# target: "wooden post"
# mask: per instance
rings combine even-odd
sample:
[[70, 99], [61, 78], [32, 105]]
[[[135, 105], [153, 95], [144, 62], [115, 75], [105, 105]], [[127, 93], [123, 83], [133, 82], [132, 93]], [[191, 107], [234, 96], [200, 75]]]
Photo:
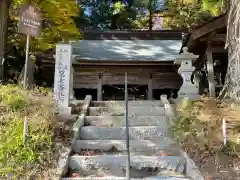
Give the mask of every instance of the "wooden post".
[[213, 57], [211, 49], [211, 46], [208, 42], [208, 46], [206, 51], [207, 59], [207, 68], [208, 74], [209, 90], [209, 95], [210, 97], [214, 97], [216, 96], [215, 89], [214, 73], [213, 61]]
[[152, 83], [152, 75], [149, 76], [148, 87], [148, 100], [152, 100], [153, 96]]
[[29, 87], [33, 87], [34, 79], [35, 65], [35, 64], [31, 58], [30, 58], [28, 62], [29, 63], [28, 66], [28, 71], [27, 69], [28, 73], [28, 77], [27, 80], [28, 82], [27, 83]]
[[100, 73], [98, 77], [98, 82], [97, 95], [97, 101], [102, 101], [102, 77]]

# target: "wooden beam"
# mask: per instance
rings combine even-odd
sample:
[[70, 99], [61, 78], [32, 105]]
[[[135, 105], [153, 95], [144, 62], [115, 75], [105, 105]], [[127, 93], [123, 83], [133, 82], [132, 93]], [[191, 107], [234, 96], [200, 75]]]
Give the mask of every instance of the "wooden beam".
[[207, 68], [208, 74], [209, 90], [209, 95], [210, 97], [214, 97], [216, 96], [215, 89], [214, 73], [213, 59], [212, 50], [211, 52], [211, 47], [210, 43], [208, 43], [208, 47], [206, 51], [207, 61]]
[[203, 41], [201, 42], [206, 41], [212, 41], [216, 42], [220, 41], [225, 42], [226, 40], [226, 34], [215, 34], [214, 36], [210, 37], [209, 36], [200, 38], [200, 41]]
[[148, 100], [152, 100], [153, 98], [153, 93], [152, 80], [152, 75], [149, 76], [148, 85]]
[[95, 65], [97, 64], [101, 66], [110, 66], [114, 65], [121, 66], [139, 66], [152, 66], [167, 65], [172, 66], [174, 60], [170, 61], [155, 61], [145, 62], [140, 60], [138, 61], [130, 61], [129, 59], [129, 62], [125, 61], [117, 60], [113, 61], [109, 60], [109, 62], [108, 62], [101, 60], [92, 60], [86, 61], [78, 59], [77, 60], [73, 65]]
[[211, 47], [211, 52], [214, 53], [226, 53], [229, 52], [225, 49], [223, 48], [225, 47]]
[[102, 78], [101, 74], [99, 74], [98, 81], [97, 95], [97, 101], [102, 101]]
[[214, 31], [218, 29], [220, 29], [226, 27], [226, 22], [227, 18], [226, 14], [223, 15], [207, 23], [203, 26], [193, 31], [192, 34], [193, 40], [194, 40], [209, 33]]

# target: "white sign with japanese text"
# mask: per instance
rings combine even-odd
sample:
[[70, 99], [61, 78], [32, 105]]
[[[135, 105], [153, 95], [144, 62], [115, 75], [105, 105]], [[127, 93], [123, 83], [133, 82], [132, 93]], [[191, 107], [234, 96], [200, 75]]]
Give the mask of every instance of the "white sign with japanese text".
[[72, 61], [72, 45], [70, 44], [57, 44], [56, 47], [55, 67], [54, 87], [54, 94], [56, 102], [57, 108], [68, 108], [69, 106], [70, 92], [71, 91], [70, 86], [71, 77]]

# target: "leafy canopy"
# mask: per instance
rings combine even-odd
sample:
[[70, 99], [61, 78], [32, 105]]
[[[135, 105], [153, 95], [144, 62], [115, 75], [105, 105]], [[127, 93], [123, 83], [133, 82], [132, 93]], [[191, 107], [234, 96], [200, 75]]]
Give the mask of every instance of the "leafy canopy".
[[[76, 1], [72, 0], [32, 0], [31, 3], [33, 5], [41, 10], [43, 14], [43, 30], [41, 36], [38, 38], [34, 38], [31, 44], [33, 52], [40, 51], [45, 51], [54, 48], [56, 42], [63, 41], [73, 40], [79, 38], [80, 38], [80, 33], [75, 23], [74, 18], [78, 16], [79, 9], [76, 3]], [[29, 3], [29, 1], [25, 0], [13, 0], [10, 9], [10, 16], [11, 22], [9, 28], [10, 32], [9, 40], [10, 44], [17, 47], [17, 49], [23, 49], [25, 36], [17, 33], [18, 23], [19, 14], [17, 13], [20, 5], [24, 3]]]
[[209, 20], [211, 17], [219, 15], [221, 11], [223, 4], [223, 0], [185, 0], [181, 1], [177, 0], [166, 0], [165, 5], [166, 6], [168, 10], [167, 11], [163, 13], [165, 17], [164, 22], [164, 26], [167, 27], [173, 28], [180, 27], [186, 27], [190, 29], [191, 28], [204, 22]]

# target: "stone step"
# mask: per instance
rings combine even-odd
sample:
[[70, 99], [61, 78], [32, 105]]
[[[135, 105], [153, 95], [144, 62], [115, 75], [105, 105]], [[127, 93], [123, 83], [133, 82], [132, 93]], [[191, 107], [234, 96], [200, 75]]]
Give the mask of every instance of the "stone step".
[[[130, 155], [133, 156], [159, 156], [165, 155], [172, 156], [181, 156], [180, 152], [176, 150], [167, 150], [165, 151], [161, 150], [157, 151], [151, 150], [153, 151], [130, 151]], [[109, 151], [91, 150], [81, 149], [83, 150], [79, 150], [79, 152], [76, 152], [72, 154], [75, 155], [83, 156], [88, 155], [92, 155], [92, 154], [100, 156], [101, 155], [126, 155], [127, 151], [118, 151], [118, 152], [114, 150], [112, 152], [111, 150]]]
[[[74, 151], [77, 152], [77, 149], [91, 149], [89, 150], [99, 149], [104, 151], [108, 151], [109, 150], [113, 147], [120, 151], [125, 151], [126, 149], [126, 141], [124, 140], [76, 140], [73, 146]], [[129, 141], [130, 145], [130, 148], [134, 151], [147, 151], [163, 149], [168, 149], [177, 148], [178, 146], [178, 144], [176, 142], [169, 138], [158, 138], [160, 139], [148, 140], [131, 140]]]
[[[125, 121], [124, 116], [86, 116], [85, 119], [85, 124], [87, 124], [93, 126], [112, 127], [118, 127], [125, 126]], [[146, 125], [155, 126], [161, 126], [168, 127], [168, 120], [166, 116], [132, 116], [128, 118], [129, 126], [148, 126]]]
[[[72, 174], [77, 174], [81, 177], [89, 178], [90, 177], [96, 178], [97, 177], [121, 177], [126, 177], [126, 174], [125, 167], [123, 168], [115, 166], [111, 166], [110, 168], [104, 167], [88, 169], [78, 169], [72, 170], [70, 169], [69, 173], [70, 177]], [[182, 173], [171, 171], [162, 171], [156, 168], [142, 168], [141, 170], [131, 167], [130, 170], [130, 177], [133, 178], [144, 178], [157, 176], [158, 177], [182, 177], [182, 178], [186, 176]]]
[[[112, 155], [90, 156], [83, 156], [73, 155], [75, 156], [70, 156], [69, 161], [69, 169], [76, 170], [92, 172], [95, 170], [93, 169], [99, 169], [103, 168], [108, 169], [109, 173], [114, 172], [114, 170], [121, 170], [122, 168], [123, 172], [126, 166], [127, 155]], [[130, 159], [130, 164], [132, 169], [138, 170], [142, 170], [147, 168], [154, 168], [154, 171], [158, 172], [165, 171], [172, 171], [176, 172], [183, 173], [185, 164], [185, 160], [183, 157], [175, 156], [131, 156]], [[120, 174], [116, 176], [121, 176], [121, 172]], [[155, 169], [158, 168], [157, 170]], [[152, 170], [153, 173], [153, 169]]]
[[[81, 129], [79, 136], [82, 140], [124, 140], [125, 138], [125, 127], [113, 128], [107, 127], [87, 126], [83, 126]], [[129, 127], [129, 139], [132, 140], [149, 140], [155, 138], [163, 137], [167, 137], [168, 129], [164, 127], [158, 126], [136, 126], [134, 127]]]
[[[128, 110], [128, 116], [163, 116], [165, 115], [165, 111], [164, 107], [132, 107], [130, 106]], [[115, 106], [107, 107], [90, 107], [89, 110], [89, 115], [92, 116], [123, 116], [124, 114], [124, 107], [120, 107], [113, 105]]]
[[[141, 106], [146, 107], [146, 106], [150, 107], [148, 106], [155, 107], [163, 107], [163, 105], [162, 101], [158, 100], [154, 101], [146, 100], [138, 100], [140, 101], [136, 100], [134, 101], [130, 100], [129, 102], [128, 100], [128, 105], [131, 106]], [[125, 101], [92, 101], [91, 106], [96, 107], [110, 107], [114, 105], [123, 106], [125, 105]]]
[[[110, 176], [107, 176], [103, 177], [88, 177], [84, 178], [86, 177], [80, 178], [62, 178], [62, 180], [127, 180], [127, 178], [125, 177], [116, 177]], [[191, 180], [191, 179], [183, 177], [179, 177], [167, 176], [152, 176], [154, 177], [140, 178], [131, 178], [131, 180]]]
[[[166, 152], [168, 156], [169, 155], [178, 155], [180, 154], [177, 143], [172, 140], [169, 138], [160, 138], [162, 139], [154, 140], [130, 140], [130, 149], [131, 155], [145, 155], [147, 156], [155, 154], [159, 154], [162, 152]], [[117, 152], [121, 152], [122, 150], [124, 154], [126, 151], [126, 141], [124, 140], [78, 140], [76, 141], [75, 141], [72, 147], [73, 147], [73, 151], [76, 153], [81, 153], [82, 148], [83, 149], [90, 150], [99, 150], [105, 152], [109, 152], [114, 149]]]

